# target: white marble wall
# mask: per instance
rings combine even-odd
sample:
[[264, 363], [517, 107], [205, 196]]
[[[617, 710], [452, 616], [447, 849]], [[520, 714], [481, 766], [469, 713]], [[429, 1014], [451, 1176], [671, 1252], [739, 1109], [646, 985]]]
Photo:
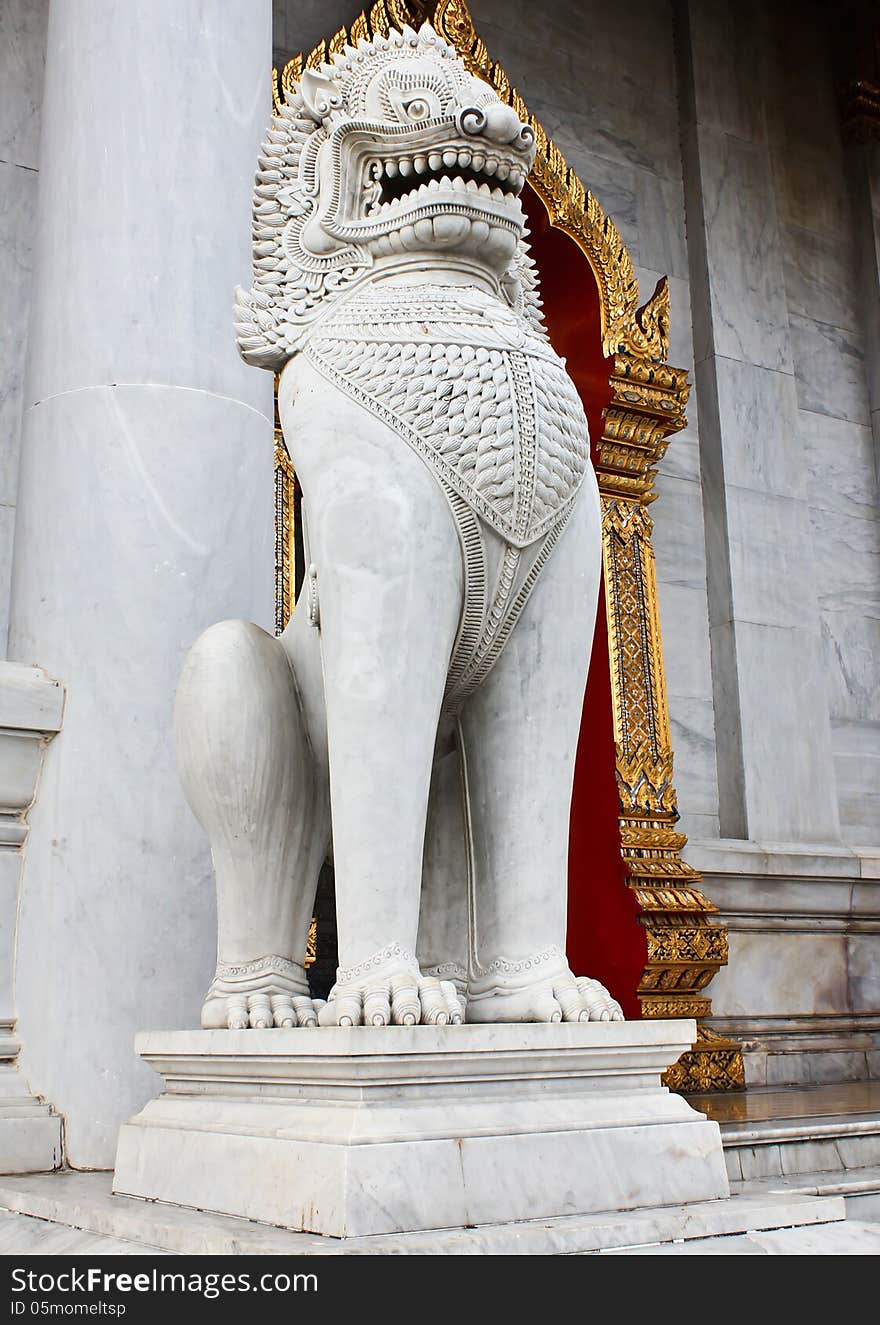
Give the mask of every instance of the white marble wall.
[[[878, 371], [876, 342], [866, 359], [865, 290], [858, 263], [858, 233], [871, 204], [851, 190], [836, 101], [837, 87], [822, 5], [805, 6], [812, 21], [791, 25], [780, 14], [768, 15], [767, 125], [782, 243], [785, 294], [790, 325], [798, 410], [796, 442], [808, 518], [810, 563], [818, 604], [842, 840], [852, 845], [875, 845], [880, 839], [880, 520], [869, 381]], [[874, 258], [874, 298], [878, 288]]]
[[[706, 539], [722, 836], [781, 841], [824, 842], [837, 840], [839, 829], [819, 606], [813, 576], [801, 573], [811, 551], [810, 510], [804, 499], [805, 476], [797, 439], [798, 403], [785, 283], [784, 252], [759, 62], [745, 33], [760, 16], [749, 7], [735, 17], [726, 0], [680, 6], [679, 16], [684, 164], [687, 196], [689, 253], [697, 356], [696, 388], [703, 421], [701, 456], [706, 515]], [[728, 81], [718, 73], [729, 66], [734, 72]]]
[[739, 1039], [745, 1047], [746, 1084], [769, 1085], [863, 1079], [880, 1075], [880, 1031], [877, 1014], [880, 996], [880, 855], [863, 854], [841, 845], [811, 855], [808, 850], [730, 841], [691, 843], [687, 857], [703, 874], [705, 891], [720, 908], [730, 933], [730, 964], [712, 981], [713, 1027]]
[[352, 19], [365, 7], [356, 0], [272, 0], [272, 38], [274, 64], [279, 68], [294, 55], [308, 52], [322, 40], [330, 37], [341, 27], [350, 25]]
[[6, 654], [12, 549], [18, 476], [23, 375], [29, 315], [32, 260], [32, 240], [36, 211], [40, 124], [48, 0], [4, 0], [0, 7], [0, 287], [3, 291], [3, 314], [0, 320], [0, 658]]

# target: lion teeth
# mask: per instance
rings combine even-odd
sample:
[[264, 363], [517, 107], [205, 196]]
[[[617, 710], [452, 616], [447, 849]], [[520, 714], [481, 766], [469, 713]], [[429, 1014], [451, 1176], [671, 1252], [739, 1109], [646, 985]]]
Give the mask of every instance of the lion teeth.
[[487, 158], [487, 159], [483, 168], [484, 172], [488, 175], [494, 175], [496, 172], [499, 164], [497, 158]]
[[468, 168], [471, 166], [472, 158], [472, 153], [467, 149], [458, 151], [458, 165], [463, 168]]
[[502, 160], [498, 163], [497, 170], [497, 176], [501, 181], [506, 179], [510, 176], [511, 167], [508, 163]]
[[491, 196], [491, 191], [490, 186], [485, 181], [479, 184], [478, 192], [486, 196]]
[[431, 170], [435, 171], [439, 170], [443, 162], [442, 154], [438, 152], [432, 152], [428, 158], [428, 163]]
[[442, 153], [443, 164], [448, 167], [452, 167], [456, 165], [458, 160], [458, 153], [453, 149], [447, 149]]
[[399, 172], [401, 176], [408, 177], [412, 172], [412, 160], [407, 157], [402, 157], [399, 159], [398, 166]]
[[427, 158], [421, 155], [418, 155], [413, 158], [413, 163], [416, 173], [421, 174], [426, 173], [428, 167]]

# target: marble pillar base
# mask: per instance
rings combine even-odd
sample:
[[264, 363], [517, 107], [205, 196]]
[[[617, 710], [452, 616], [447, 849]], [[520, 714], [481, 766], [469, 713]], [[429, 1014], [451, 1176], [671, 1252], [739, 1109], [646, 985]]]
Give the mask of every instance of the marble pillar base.
[[165, 1091], [120, 1131], [113, 1192], [261, 1221], [289, 1229], [345, 1237], [439, 1229], [674, 1205], [726, 1197], [729, 1190], [718, 1127], [660, 1085], [660, 1074], [694, 1041], [695, 1023], [685, 1020], [585, 1024], [146, 1033], [137, 1038], [138, 1053], [165, 1079]]
[[17, 1070], [14, 1062], [0, 1064], [0, 1174], [19, 1174], [49, 1171], [59, 1167], [62, 1159], [61, 1118], [44, 1102], [33, 1096]]

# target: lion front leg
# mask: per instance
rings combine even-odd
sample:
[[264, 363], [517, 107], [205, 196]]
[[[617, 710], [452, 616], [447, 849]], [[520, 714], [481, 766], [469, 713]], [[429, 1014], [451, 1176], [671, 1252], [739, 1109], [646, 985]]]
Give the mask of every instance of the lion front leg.
[[449, 661], [461, 611], [462, 571], [457, 532], [444, 495], [427, 468], [391, 428], [308, 374], [292, 404], [283, 383], [278, 404], [303, 488], [322, 659], [327, 723], [339, 958], [338, 980], [320, 1017], [321, 1025], [445, 1024], [462, 1018], [453, 986], [421, 973], [416, 959], [424, 836], [435, 740]]
[[585, 484], [572, 515], [496, 665], [462, 712], [461, 725], [473, 840], [474, 931], [467, 995], [467, 1020], [475, 1022], [618, 1020], [623, 1016], [618, 1004], [597, 981], [573, 975], [565, 957], [569, 820], [574, 763], [590, 654], [599, 578], [600, 517], [595, 483]]

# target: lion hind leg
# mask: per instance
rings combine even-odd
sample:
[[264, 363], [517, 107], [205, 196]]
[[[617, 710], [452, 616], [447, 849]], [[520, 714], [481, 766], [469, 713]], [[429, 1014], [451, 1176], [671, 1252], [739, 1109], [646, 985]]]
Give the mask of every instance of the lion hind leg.
[[188, 653], [179, 685], [175, 716], [179, 768], [187, 800], [209, 837], [216, 877], [218, 912], [218, 967], [202, 1011], [203, 1027], [316, 1025], [303, 964], [318, 875], [329, 841], [329, 807], [325, 780], [308, 743], [292, 665], [281, 643], [253, 624], [230, 620], [208, 629]]

